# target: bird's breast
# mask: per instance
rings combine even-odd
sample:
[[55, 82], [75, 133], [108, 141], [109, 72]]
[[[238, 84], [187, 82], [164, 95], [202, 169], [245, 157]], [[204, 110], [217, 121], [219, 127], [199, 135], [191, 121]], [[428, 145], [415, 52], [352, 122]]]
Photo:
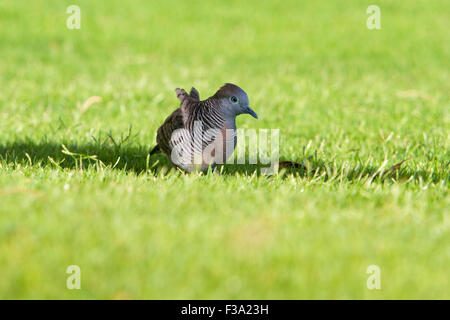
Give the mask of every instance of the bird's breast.
[[[229, 159], [232, 155], [235, 149], [237, 140], [236, 130], [236, 126], [232, 126], [224, 125], [222, 129], [221, 130], [222, 140], [216, 141], [222, 145], [218, 147], [220, 148], [222, 152], [223, 163], [225, 163], [227, 159]], [[220, 161], [220, 159], [217, 160]]]

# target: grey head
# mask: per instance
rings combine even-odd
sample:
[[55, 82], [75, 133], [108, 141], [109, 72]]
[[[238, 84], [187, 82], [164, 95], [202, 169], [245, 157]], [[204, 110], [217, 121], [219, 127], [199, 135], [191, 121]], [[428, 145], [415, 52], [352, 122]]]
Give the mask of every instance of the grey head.
[[218, 100], [222, 109], [224, 113], [227, 117], [236, 117], [236, 116], [244, 113], [249, 114], [258, 120], [257, 114], [250, 108], [249, 104], [249, 100], [247, 95], [244, 90], [239, 87], [231, 83], [227, 83], [221, 87], [211, 98]]

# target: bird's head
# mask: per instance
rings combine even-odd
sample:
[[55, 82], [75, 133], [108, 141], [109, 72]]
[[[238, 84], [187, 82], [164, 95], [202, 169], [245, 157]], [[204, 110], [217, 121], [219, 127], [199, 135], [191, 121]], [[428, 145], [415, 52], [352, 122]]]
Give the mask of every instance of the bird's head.
[[249, 100], [247, 95], [244, 90], [239, 87], [231, 83], [227, 83], [219, 89], [214, 95], [213, 98], [219, 100], [221, 106], [224, 113], [228, 116], [232, 117], [236, 117], [237, 115], [246, 113], [249, 114], [258, 120], [257, 114], [250, 108], [249, 104]]

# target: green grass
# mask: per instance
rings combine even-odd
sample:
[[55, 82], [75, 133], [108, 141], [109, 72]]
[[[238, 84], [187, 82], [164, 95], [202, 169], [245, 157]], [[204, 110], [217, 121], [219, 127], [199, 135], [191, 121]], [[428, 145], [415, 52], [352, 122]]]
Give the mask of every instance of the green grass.
[[[449, 124], [450, 96], [450, 3], [444, 0], [422, 1], [380, 1], [382, 30], [366, 29], [368, 1], [284, 1], [278, 5], [269, 1], [194, 1], [189, 4], [178, 1], [25, 1], [1, 1], [0, 7], [0, 298], [162, 298], [271, 298], [275, 299], [332, 298], [450, 298]], [[238, 118], [238, 127], [280, 129], [280, 159], [301, 162], [305, 168], [285, 171], [275, 176], [260, 176], [255, 166], [226, 166], [221, 174], [184, 174], [174, 170], [163, 156], [148, 158], [148, 151], [155, 143], [156, 129], [177, 105], [174, 87], [198, 88], [202, 98], [210, 95], [225, 82], [234, 82], [246, 90], [260, 121], [244, 115]], [[66, 6], [76, 3], [81, 7], [81, 30], [66, 29]], [[81, 266], [81, 290], [66, 290], [66, 267], [73, 264]], [[374, 264], [381, 268], [381, 290], [368, 290], [366, 268]], [[93, 95], [103, 99], [82, 112], [82, 104]], [[398, 170], [388, 169], [407, 158]]]

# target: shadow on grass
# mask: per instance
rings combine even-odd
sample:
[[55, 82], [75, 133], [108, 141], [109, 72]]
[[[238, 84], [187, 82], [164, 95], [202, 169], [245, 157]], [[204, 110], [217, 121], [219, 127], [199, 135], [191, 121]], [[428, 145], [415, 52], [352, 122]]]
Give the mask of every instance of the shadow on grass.
[[7, 163], [22, 164], [31, 163], [33, 165], [52, 165], [70, 169], [86, 168], [91, 165], [99, 164], [112, 167], [119, 170], [132, 171], [138, 173], [148, 170], [152, 168], [156, 170], [157, 167], [173, 167], [168, 161], [161, 156], [148, 157], [149, 153], [149, 148], [142, 146], [119, 145], [93, 142], [84, 144], [65, 142], [58, 143], [54, 142], [46, 142], [18, 141], [0, 145], [0, 159]]
[[[104, 142], [96, 141], [85, 144], [79, 144], [67, 142], [49, 142], [17, 141], [0, 145], [0, 159], [4, 164], [21, 165], [45, 166], [50, 165], [64, 169], [79, 169], [97, 165], [139, 174], [145, 172], [157, 174], [162, 171], [177, 170], [168, 160], [164, 154], [149, 156], [150, 147], [139, 145], [105, 140]], [[315, 179], [323, 181], [332, 180], [341, 180], [357, 182], [391, 179], [398, 181], [402, 181], [419, 178], [436, 182], [441, 180], [439, 175], [431, 175], [423, 170], [413, 171], [398, 164], [391, 167], [382, 168], [374, 166], [369, 166], [359, 163], [350, 165], [324, 161], [313, 156], [303, 158], [300, 163], [288, 161], [280, 161], [280, 167], [282, 179], [292, 175], [310, 179]], [[253, 175], [260, 176], [261, 165], [241, 164], [230, 164], [219, 168], [223, 175], [242, 175], [249, 176]]]

